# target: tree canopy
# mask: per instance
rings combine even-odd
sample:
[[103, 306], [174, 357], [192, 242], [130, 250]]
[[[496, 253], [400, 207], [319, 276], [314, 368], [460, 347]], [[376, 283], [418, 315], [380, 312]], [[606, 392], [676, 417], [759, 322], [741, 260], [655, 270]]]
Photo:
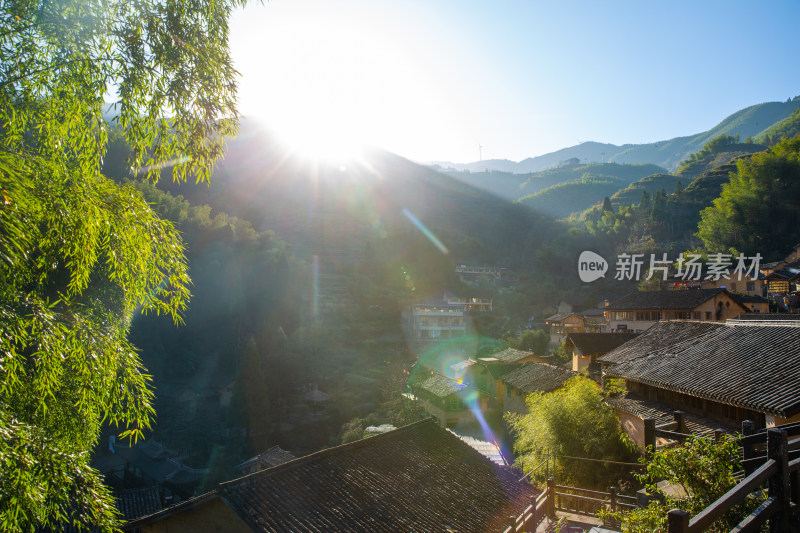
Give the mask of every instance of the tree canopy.
[[730, 183], [724, 185], [720, 197], [709, 207], [702, 211], [698, 234], [710, 252], [726, 252], [732, 249], [750, 255], [758, 253], [768, 259], [782, 257], [797, 242], [800, 224], [800, 212], [797, 208], [800, 197], [800, 139], [783, 141], [766, 152], [754, 155], [749, 159], [738, 160], [736, 173], [731, 173]]
[[207, 179], [214, 161], [222, 152], [225, 136], [236, 132], [235, 81], [227, 45], [227, 16], [238, 1], [104, 2], [13, 0], [0, 4], [0, 258], [0, 480], [0, 529], [33, 531], [37, 526], [58, 527], [66, 522], [84, 528], [113, 529], [116, 515], [109, 493], [88, 463], [88, 452], [96, 442], [103, 422], [129, 428], [122, 434], [137, 437], [151, 424], [152, 410], [148, 377], [133, 346], [126, 339], [131, 317], [140, 311], [168, 314], [179, 322], [190, 293], [181, 238], [170, 223], [158, 218], [134, 188], [115, 184], [99, 174], [112, 123], [133, 150], [129, 165], [138, 174], [156, 177], [161, 169], [172, 165], [175, 178]]
[[[527, 399], [528, 414], [508, 417], [516, 437], [514, 448], [518, 455], [518, 462], [526, 473], [533, 470], [550, 456], [554, 457], [555, 470], [554, 474], [558, 482], [564, 484], [576, 484], [583, 487], [592, 486], [608, 489], [601, 484], [621, 474], [621, 470], [611, 463], [596, 461], [626, 461], [634, 457], [632, 445], [620, 431], [618, 419], [611, 408], [603, 403], [599, 387], [587, 378], [578, 376], [569, 380], [562, 388], [552, 392], [530, 394]], [[544, 478], [545, 472], [540, 469], [537, 473], [539, 479]]]

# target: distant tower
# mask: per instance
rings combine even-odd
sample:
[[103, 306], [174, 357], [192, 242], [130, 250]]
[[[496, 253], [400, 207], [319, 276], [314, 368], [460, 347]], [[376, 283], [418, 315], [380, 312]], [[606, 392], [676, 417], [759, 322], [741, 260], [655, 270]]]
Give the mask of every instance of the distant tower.
[[482, 147], [479, 143], [479, 161], [482, 161]]

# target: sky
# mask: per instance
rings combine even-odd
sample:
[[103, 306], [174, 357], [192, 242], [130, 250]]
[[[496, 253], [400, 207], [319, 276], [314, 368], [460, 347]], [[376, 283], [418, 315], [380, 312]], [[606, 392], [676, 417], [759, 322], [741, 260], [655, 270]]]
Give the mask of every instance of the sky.
[[304, 0], [271, 0], [236, 10], [231, 20], [230, 46], [239, 77], [240, 110], [309, 152], [344, 152], [364, 144], [384, 148], [415, 161], [471, 162], [486, 159], [520, 160], [589, 141], [618, 144], [653, 142], [706, 131], [739, 109], [762, 102], [781, 101], [800, 95], [800, 54], [796, 53], [796, 29], [800, 16], [800, 1], [642, 1]]

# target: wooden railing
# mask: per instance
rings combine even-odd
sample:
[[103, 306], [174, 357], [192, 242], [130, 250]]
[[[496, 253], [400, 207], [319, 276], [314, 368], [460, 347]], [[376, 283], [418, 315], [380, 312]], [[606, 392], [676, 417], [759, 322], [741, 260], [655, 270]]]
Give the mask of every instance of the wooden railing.
[[[673, 412], [674, 421], [656, 425], [655, 419], [647, 418], [643, 419], [644, 427], [644, 444], [648, 454], [655, 452], [657, 448], [658, 437], [683, 443], [691, 436], [685, 421], [685, 413], [679, 410]], [[714, 439], [719, 440], [726, 432], [721, 429], [714, 430]]]
[[531, 498], [531, 504], [518, 516], [509, 516], [508, 523], [503, 533], [513, 533], [525, 531], [535, 531], [544, 518], [556, 516], [554, 510], [550, 508], [551, 500], [548, 496], [548, 491], [542, 492], [538, 497], [535, 496]]
[[[601, 509], [612, 511], [636, 509], [636, 498], [631, 496], [617, 495], [615, 487], [611, 487], [609, 492], [603, 492], [555, 484], [553, 477], [547, 479], [547, 489], [537, 497], [532, 498], [531, 504], [518, 516], [510, 516], [506, 527], [503, 533], [512, 533], [535, 530], [545, 517], [554, 518], [557, 511], [595, 517]], [[607, 526], [617, 526], [620, 524], [607, 522]]]
[[[758, 430], [754, 430], [754, 423], [748, 420], [742, 421], [742, 428], [741, 437], [739, 443], [742, 449], [742, 464], [746, 475], [750, 474], [759, 466], [767, 460], [766, 450], [767, 440], [767, 429]], [[792, 460], [800, 456], [800, 438], [790, 438], [800, 436], [800, 422], [796, 422], [779, 426], [779, 429], [785, 430], [789, 438], [788, 443], [789, 459]]]
[[752, 493], [766, 483], [767, 487], [767, 499], [755, 510], [737, 525], [732, 531], [742, 532], [757, 531], [768, 519], [770, 532], [784, 532], [790, 530], [790, 516], [792, 503], [798, 503], [798, 473], [800, 469], [800, 458], [789, 461], [789, 445], [787, 431], [781, 428], [771, 428], [766, 431], [766, 457], [763, 463], [759, 466], [742, 481], [697, 515], [691, 518], [687, 512], [675, 509], [668, 513], [668, 533], [698, 533], [703, 531], [736, 505], [742, 502]]

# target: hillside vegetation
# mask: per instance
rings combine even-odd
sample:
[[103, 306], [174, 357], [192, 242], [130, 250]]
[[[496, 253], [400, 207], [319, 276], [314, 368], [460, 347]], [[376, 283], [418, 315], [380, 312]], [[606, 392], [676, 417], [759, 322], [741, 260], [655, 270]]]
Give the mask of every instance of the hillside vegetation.
[[[540, 171], [558, 166], [561, 162], [575, 157], [582, 161], [596, 162], [603, 161], [621, 163], [651, 163], [672, 171], [676, 170], [684, 159], [697, 152], [712, 139], [721, 135], [739, 136], [742, 140], [751, 137], [757, 142], [765, 142], [763, 135], [769, 134], [773, 142], [777, 142], [785, 134], [776, 132], [767, 133], [771, 128], [792, 115], [800, 106], [800, 97], [795, 97], [783, 102], [770, 102], [753, 105], [735, 112], [707, 131], [652, 143], [616, 145], [607, 143], [587, 142], [540, 156], [524, 159], [514, 166], [508, 160], [502, 160], [502, 170], [522, 174]], [[496, 169], [490, 160], [465, 164], [458, 164], [439, 162], [440, 167], [457, 170], [488, 171]], [[790, 131], [795, 131], [794, 126], [786, 130], [786, 136], [791, 137]]]
[[768, 128], [755, 137], [755, 142], [770, 145], [776, 143], [785, 138], [790, 139], [800, 134], [800, 108], [797, 108], [790, 116]]
[[623, 180], [610, 176], [604, 176], [585, 173], [579, 181], [572, 181], [552, 186], [531, 195], [521, 198], [517, 201], [534, 209], [551, 215], [557, 218], [564, 218], [575, 212], [584, 210], [606, 197], [612, 195], [626, 185]]

